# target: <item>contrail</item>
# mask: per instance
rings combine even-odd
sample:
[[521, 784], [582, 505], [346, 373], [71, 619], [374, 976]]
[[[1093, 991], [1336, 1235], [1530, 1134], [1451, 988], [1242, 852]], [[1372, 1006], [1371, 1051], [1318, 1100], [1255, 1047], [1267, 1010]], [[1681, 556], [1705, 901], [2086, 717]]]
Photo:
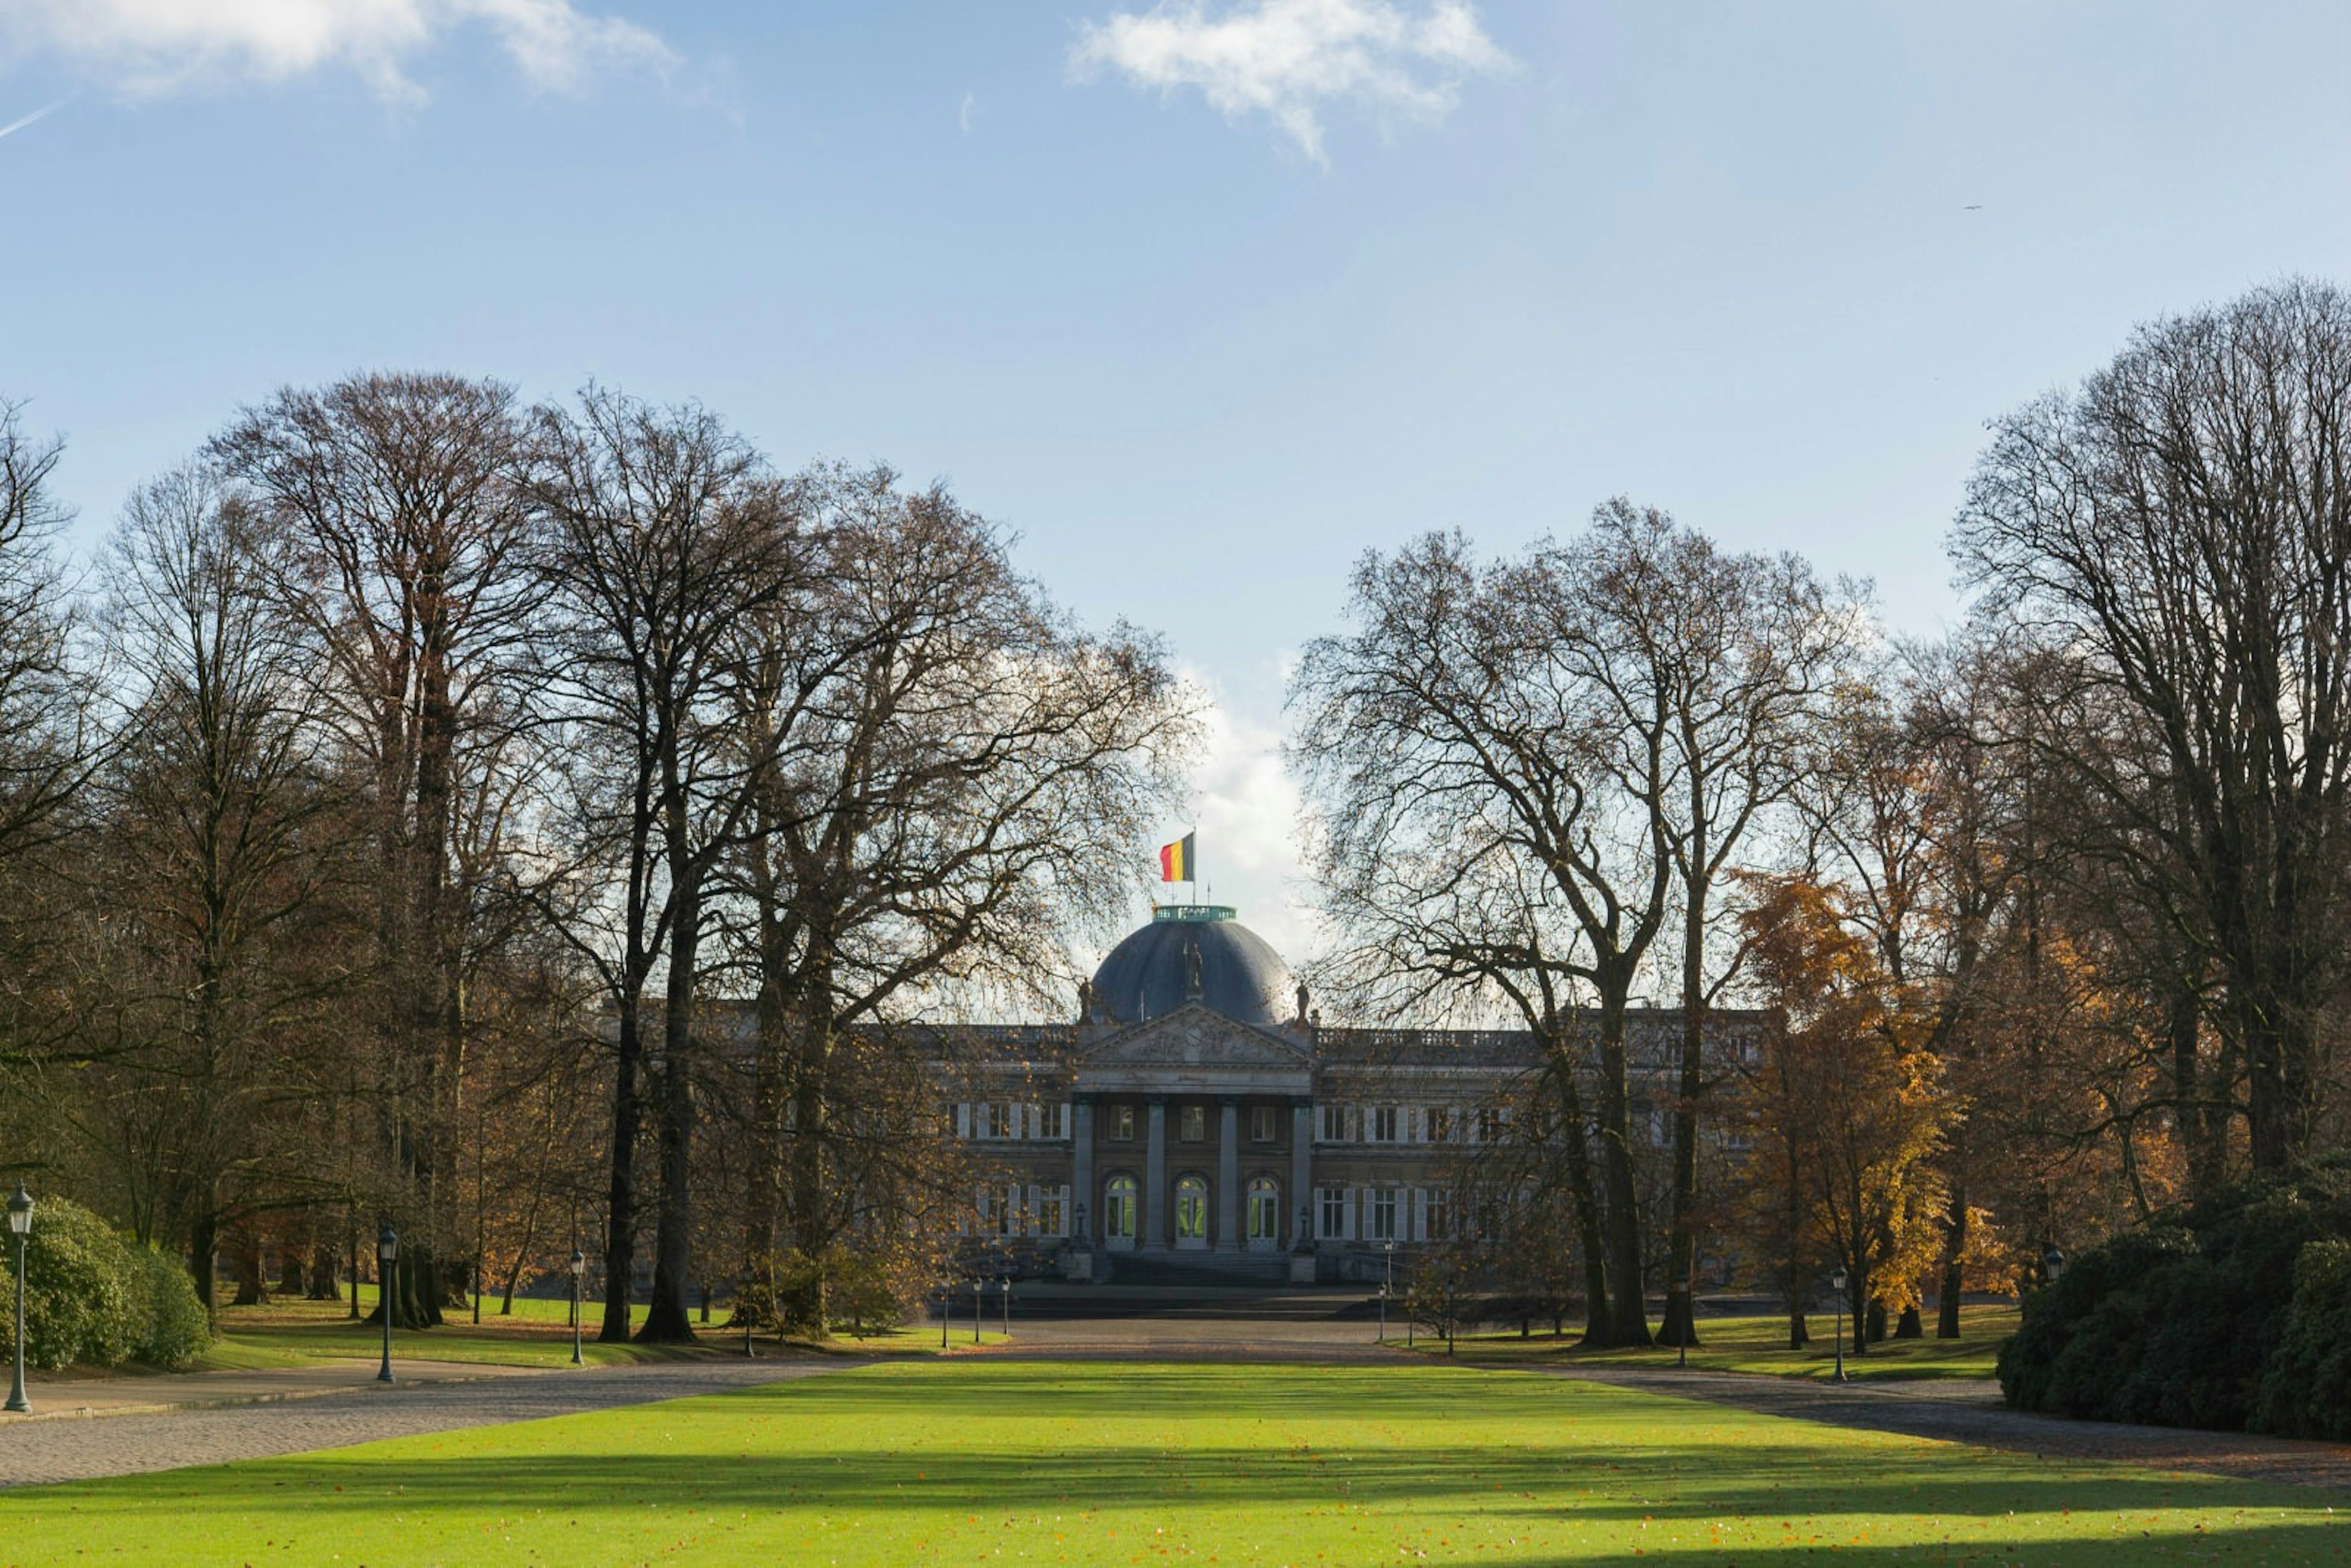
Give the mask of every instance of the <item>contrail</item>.
[[37, 110], [0, 128], [0, 137], [5, 137], [23, 129], [49, 115], [71, 101], [70, 96]]

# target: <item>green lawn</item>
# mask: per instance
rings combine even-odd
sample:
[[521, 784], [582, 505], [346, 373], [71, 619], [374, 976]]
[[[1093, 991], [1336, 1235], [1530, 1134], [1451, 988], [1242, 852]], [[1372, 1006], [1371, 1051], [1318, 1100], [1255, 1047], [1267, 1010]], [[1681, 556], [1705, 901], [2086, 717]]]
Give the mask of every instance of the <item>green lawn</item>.
[[[1875, 1380], [1993, 1376], [1998, 1350], [2018, 1327], [2018, 1309], [2009, 1304], [1963, 1306], [1960, 1340], [1944, 1341], [1930, 1337], [1910, 1340], [1888, 1339], [1871, 1345], [1865, 1355], [1845, 1355], [1848, 1378]], [[1813, 1343], [1802, 1351], [1788, 1351], [1785, 1317], [1702, 1318], [1698, 1324], [1700, 1345], [1690, 1350], [1687, 1364], [1692, 1369], [1828, 1379], [1834, 1370], [1834, 1318], [1817, 1317], [1812, 1322]], [[1549, 1337], [1545, 1325], [1536, 1325], [1534, 1333], [1521, 1340], [1515, 1333], [1462, 1336], [1456, 1356], [1482, 1363], [1564, 1361], [1580, 1364], [1658, 1366], [1673, 1364], [1677, 1353], [1669, 1347], [1640, 1351], [1587, 1351]], [[1444, 1344], [1421, 1337], [1414, 1347], [1442, 1356]], [[1396, 1328], [1391, 1337], [1401, 1342], [1403, 1330]]]
[[1861, 1562], [1987, 1563], [2341, 1563], [2351, 1557], [2351, 1496], [2010, 1455], [1789, 1422], [1563, 1380], [1419, 1363], [1352, 1367], [975, 1361], [886, 1364], [739, 1394], [197, 1470], [0, 1493], [0, 1562], [627, 1563], [655, 1562], [877, 1564], [977, 1562], [1356, 1564], [1380, 1562], [1761, 1563], [1832, 1550]]
[[[224, 1308], [219, 1316], [222, 1337], [199, 1363], [195, 1370], [252, 1369], [307, 1364], [327, 1360], [376, 1356], [381, 1350], [381, 1328], [349, 1318], [348, 1294], [342, 1303], [287, 1300], [264, 1306]], [[452, 1310], [444, 1325], [427, 1331], [393, 1331], [394, 1356], [463, 1363], [523, 1365], [568, 1365], [572, 1349], [566, 1301], [517, 1300], [515, 1316], [499, 1317], [494, 1297], [485, 1303], [482, 1324], [473, 1325], [469, 1310]], [[676, 1350], [628, 1344], [601, 1345], [593, 1338], [601, 1324], [601, 1304], [587, 1303], [583, 1356], [592, 1364], [631, 1364], [675, 1356]], [[374, 1289], [361, 1287], [361, 1312], [373, 1312]], [[644, 1308], [632, 1308], [632, 1322], [642, 1322]]]
[[[255, 1370], [381, 1354], [381, 1329], [349, 1318], [348, 1298], [341, 1303], [290, 1300], [264, 1306], [225, 1309], [220, 1315], [222, 1335], [193, 1370]], [[565, 1301], [517, 1300], [515, 1315], [501, 1318], [491, 1298], [477, 1326], [467, 1311], [452, 1311], [445, 1324], [428, 1331], [393, 1331], [394, 1356], [462, 1363], [517, 1365], [568, 1365], [572, 1345]], [[697, 1327], [705, 1339], [705, 1350], [598, 1343], [594, 1336], [601, 1324], [601, 1305], [589, 1303], [582, 1354], [590, 1364], [623, 1364], [740, 1350], [740, 1337], [726, 1332], [725, 1309], [714, 1310], [710, 1325]], [[936, 1354], [938, 1333], [934, 1326], [894, 1330], [868, 1338], [837, 1337], [822, 1348], [838, 1352], [886, 1354]], [[371, 1312], [375, 1300], [371, 1287], [361, 1287], [361, 1310]], [[954, 1336], [954, 1348], [968, 1348], [968, 1329]], [[643, 1323], [645, 1307], [632, 1308], [632, 1324]], [[771, 1337], [762, 1337], [762, 1348], [771, 1353], [779, 1348]], [[1000, 1333], [989, 1333], [985, 1342], [1000, 1341]]]

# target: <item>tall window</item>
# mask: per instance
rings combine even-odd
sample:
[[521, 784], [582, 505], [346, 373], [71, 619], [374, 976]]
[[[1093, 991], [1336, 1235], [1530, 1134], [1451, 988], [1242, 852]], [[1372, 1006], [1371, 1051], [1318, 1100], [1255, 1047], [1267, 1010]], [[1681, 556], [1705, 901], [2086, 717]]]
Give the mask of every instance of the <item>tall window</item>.
[[1276, 1107], [1259, 1104], [1252, 1109], [1252, 1137], [1255, 1142], [1268, 1144], [1276, 1141], [1278, 1123]]
[[1395, 1188], [1371, 1188], [1366, 1195], [1366, 1232], [1368, 1239], [1379, 1242], [1396, 1239], [1396, 1193]]
[[1393, 1105], [1382, 1105], [1374, 1108], [1371, 1118], [1370, 1142], [1393, 1143], [1398, 1141], [1398, 1109]]
[[1043, 1140], [1059, 1141], [1068, 1137], [1067, 1106], [1061, 1103], [1049, 1103], [1038, 1107], [1037, 1130], [1036, 1136]]
[[1207, 1234], [1207, 1186], [1204, 1178], [1187, 1175], [1177, 1182], [1176, 1191], [1176, 1244], [1180, 1247], [1206, 1247]]
[[1196, 1143], [1205, 1141], [1206, 1135], [1205, 1106], [1194, 1103], [1180, 1107], [1178, 1137], [1181, 1141]]
[[1247, 1190], [1247, 1240], [1251, 1250], [1273, 1250], [1279, 1246], [1280, 1218], [1278, 1187], [1270, 1177], [1251, 1178]]
[[1322, 1239], [1344, 1239], [1347, 1232], [1347, 1190], [1343, 1187], [1323, 1187], [1319, 1192], [1320, 1235]]
[[1008, 1139], [1017, 1135], [1015, 1129], [1015, 1106], [1009, 1103], [989, 1102], [985, 1104], [983, 1137], [994, 1140]]
[[1489, 1145], [1500, 1142], [1503, 1134], [1504, 1118], [1499, 1108], [1486, 1105], [1478, 1111], [1477, 1136], [1480, 1143]]
[[1062, 1237], [1068, 1235], [1068, 1187], [1057, 1186], [1045, 1187], [1039, 1191], [1036, 1207], [1038, 1234], [1048, 1237]]
[[1449, 1108], [1442, 1106], [1428, 1106], [1423, 1112], [1423, 1134], [1426, 1143], [1439, 1144], [1448, 1142], [1451, 1136], [1452, 1125]]
[[1345, 1141], [1346, 1107], [1343, 1103], [1326, 1102], [1320, 1105], [1321, 1141], [1327, 1143], [1340, 1143]]
[[1132, 1246], [1136, 1233], [1137, 1185], [1132, 1176], [1123, 1175], [1113, 1177], [1106, 1186], [1103, 1205], [1103, 1230], [1106, 1240], [1114, 1246]]
[[1445, 1240], [1450, 1238], [1453, 1220], [1453, 1207], [1450, 1194], [1443, 1189], [1431, 1189], [1426, 1196], [1424, 1225], [1424, 1239]]
[[1132, 1142], [1135, 1135], [1135, 1107], [1131, 1103], [1120, 1103], [1109, 1107], [1109, 1136], [1113, 1141]]

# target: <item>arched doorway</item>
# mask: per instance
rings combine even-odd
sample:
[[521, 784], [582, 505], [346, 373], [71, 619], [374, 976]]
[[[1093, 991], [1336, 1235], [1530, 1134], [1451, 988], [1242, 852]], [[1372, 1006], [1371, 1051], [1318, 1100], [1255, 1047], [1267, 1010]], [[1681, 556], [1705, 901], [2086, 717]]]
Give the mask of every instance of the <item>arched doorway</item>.
[[1205, 1249], [1207, 1245], [1207, 1214], [1208, 1185], [1205, 1178], [1196, 1175], [1186, 1175], [1176, 1182], [1175, 1205], [1176, 1232], [1175, 1244], [1178, 1249]]
[[1106, 1249], [1113, 1251], [1133, 1250], [1135, 1243], [1138, 1187], [1133, 1176], [1120, 1175], [1112, 1177], [1105, 1186], [1103, 1204], [1103, 1232]]
[[1260, 1176], [1251, 1178], [1247, 1188], [1245, 1231], [1247, 1249], [1251, 1251], [1267, 1252], [1278, 1250], [1280, 1246], [1280, 1197], [1278, 1185], [1272, 1177]]

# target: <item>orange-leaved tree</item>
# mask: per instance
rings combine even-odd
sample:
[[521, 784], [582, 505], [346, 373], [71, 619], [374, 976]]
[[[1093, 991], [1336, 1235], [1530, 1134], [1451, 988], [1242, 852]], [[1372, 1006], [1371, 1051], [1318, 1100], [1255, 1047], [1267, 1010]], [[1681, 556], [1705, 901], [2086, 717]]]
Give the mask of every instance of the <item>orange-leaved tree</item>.
[[1917, 1044], [1924, 1022], [1888, 975], [1875, 946], [1848, 922], [1838, 888], [1804, 876], [1750, 878], [1754, 901], [1743, 916], [1752, 985], [1775, 1019], [1745, 1071], [1746, 1186], [1787, 1266], [1792, 1345], [1803, 1343], [1804, 1279], [1815, 1262], [1835, 1262], [1846, 1270], [1856, 1354], [1866, 1350], [1862, 1322], [1872, 1301], [1892, 1310], [1915, 1303], [1919, 1283], [1935, 1264], [1945, 1192], [1935, 1161], [1957, 1113], [1940, 1085], [1938, 1062]]

